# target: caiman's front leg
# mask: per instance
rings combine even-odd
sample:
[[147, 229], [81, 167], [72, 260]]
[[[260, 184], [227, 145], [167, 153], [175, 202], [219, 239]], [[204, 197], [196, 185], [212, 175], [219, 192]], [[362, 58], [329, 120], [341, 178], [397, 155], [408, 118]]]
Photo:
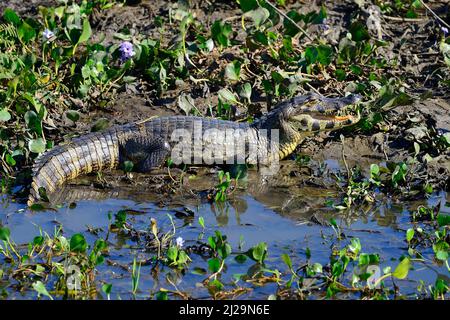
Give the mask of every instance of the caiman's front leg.
[[136, 135], [129, 138], [120, 145], [120, 149], [121, 163], [128, 160], [132, 162], [134, 166], [134, 170], [140, 172], [148, 172], [153, 169], [162, 166], [170, 153], [170, 146], [168, 142], [161, 138], [157, 137], [148, 137], [140, 135]]

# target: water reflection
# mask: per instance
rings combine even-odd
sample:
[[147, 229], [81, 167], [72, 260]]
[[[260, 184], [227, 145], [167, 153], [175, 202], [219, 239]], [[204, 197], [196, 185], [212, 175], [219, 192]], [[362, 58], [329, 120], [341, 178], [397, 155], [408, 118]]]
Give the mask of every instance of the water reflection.
[[[336, 218], [347, 238], [358, 237], [361, 241], [365, 253], [379, 253], [382, 258], [382, 267], [396, 265], [391, 261], [407, 253], [404, 230], [411, 227], [411, 213], [421, 205], [440, 206], [442, 212], [450, 212], [446, 193], [441, 193], [427, 200], [397, 204], [388, 198], [378, 199], [376, 205], [337, 212], [325, 204], [327, 200], [338, 202], [339, 194], [334, 190], [296, 185], [272, 186], [264, 188], [244, 188], [234, 193], [225, 203], [210, 203], [205, 196], [205, 184], [192, 193], [179, 190], [179, 194], [168, 195], [152, 192], [152, 187], [137, 189], [127, 185], [112, 189], [101, 189], [84, 185], [69, 185], [60, 192], [58, 200], [67, 204], [55, 211], [32, 212], [24, 209], [24, 205], [13, 202], [3, 196], [0, 214], [0, 224], [9, 226], [14, 242], [27, 243], [41, 231], [53, 234], [55, 229], [62, 227], [65, 235], [82, 232], [91, 244], [97, 238], [85, 231], [99, 228], [103, 237], [109, 223], [108, 214], [123, 209], [133, 209], [127, 216], [138, 230], [147, 230], [150, 218], [155, 218], [162, 230], [169, 230], [171, 226], [167, 213], [177, 219], [177, 236], [182, 236], [188, 245], [196, 244], [201, 229], [197, 221], [200, 216], [204, 217], [208, 233], [218, 228], [227, 236], [233, 248], [238, 248], [243, 236], [246, 248], [263, 241], [268, 243], [271, 259], [275, 259], [286, 251], [295, 256], [304, 256], [305, 248], [311, 248], [314, 262], [329, 263], [330, 247], [334, 242], [333, 231], [329, 226], [329, 218]], [[116, 289], [125, 292], [129, 290], [129, 275], [121, 269], [130, 267], [130, 249], [145, 254], [145, 247], [115, 233], [111, 238], [112, 249], [108, 258], [111, 262], [101, 267], [101, 277], [107, 282], [113, 282]], [[408, 281], [401, 283], [414, 291], [419, 279], [433, 285], [437, 278], [447, 278], [445, 266], [433, 263], [433, 252], [430, 248], [423, 251], [427, 262], [412, 270]], [[158, 272], [149, 269], [142, 277], [149, 289], [168, 284], [158, 276]], [[180, 275], [173, 272], [171, 281], [191, 289], [199, 277], [191, 274]], [[242, 273], [242, 266], [230, 259], [229, 273]], [[272, 292], [266, 287], [255, 290], [255, 297], [263, 297]], [[203, 257], [197, 257], [196, 263], [204, 267]], [[67, 206], [71, 202], [76, 202], [76, 206]]]

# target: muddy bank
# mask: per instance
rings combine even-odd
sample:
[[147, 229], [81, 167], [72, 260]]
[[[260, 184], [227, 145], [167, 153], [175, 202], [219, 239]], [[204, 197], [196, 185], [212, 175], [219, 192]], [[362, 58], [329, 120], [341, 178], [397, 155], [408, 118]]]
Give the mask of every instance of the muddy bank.
[[[336, 189], [335, 172], [345, 172], [344, 157], [349, 167], [359, 166], [366, 175], [371, 164], [406, 162], [412, 179], [407, 183], [413, 186], [430, 184], [434, 190], [449, 190], [449, 150], [440, 146], [439, 141], [449, 129], [449, 100], [444, 79], [448, 73], [438, 46], [441, 31], [437, 22], [427, 17], [427, 11], [422, 8], [417, 12], [424, 17], [411, 21], [404, 21], [381, 15], [381, 38], [387, 42], [376, 49], [377, 57], [393, 63], [391, 67], [383, 66], [373, 72], [381, 82], [383, 76], [394, 78], [400, 82], [405, 80], [401, 87], [418, 101], [410, 105], [397, 107], [381, 114], [382, 119], [371, 130], [365, 131], [358, 128], [310, 137], [281, 166], [282, 178], [272, 183], [281, 187], [312, 186], [327, 189]], [[230, 23], [232, 30], [230, 38], [238, 44], [218, 49], [217, 45], [208, 53], [191, 54], [191, 63], [186, 63], [190, 76], [183, 79], [178, 78], [162, 92], [156, 90], [155, 84], [135, 71], [130, 74], [138, 78], [135, 82], [122, 84], [103, 97], [94, 96], [81, 99], [75, 96], [61, 97], [62, 103], [52, 103], [48, 117], [43, 123], [46, 137], [57, 145], [68, 142], [74, 136], [90, 132], [94, 126], [98, 129], [157, 116], [186, 114], [180, 107], [178, 98], [182, 95], [190, 95], [200, 116], [211, 116], [210, 110], [218, 105], [218, 91], [224, 87], [238, 91], [238, 86], [224, 77], [226, 65], [236, 60], [245, 62], [239, 81], [252, 83], [251, 103], [233, 104], [228, 115], [231, 120], [248, 120], [259, 117], [285, 98], [265, 93], [261, 82], [268, 81], [274, 86], [272, 70], [295, 73], [298, 66], [286, 64], [271, 57], [267, 45], [246, 51], [248, 31], [242, 28], [242, 11], [237, 3], [222, 1], [190, 1], [189, 11], [197, 21], [191, 27], [195, 32], [187, 33], [187, 45], [195, 44], [195, 33], [209, 34], [214, 21], [218, 20]], [[180, 41], [180, 15], [184, 9], [182, 1], [137, 1], [134, 5], [114, 6], [107, 10], [94, 10], [91, 19], [93, 33], [92, 42], [100, 40], [106, 46], [120, 41], [116, 34], [121, 33], [137, 43], [145, 38], [158, 39], [164, 49], [176, 48]], [[352, 1], [319, 1], [312, 4], [294, 1], [287, 3], [283, 11], [295, 10], [302, 14], [320, 10], [322, 4], [326, 10], [326, 23], [309, 25], [307, 32], [311, 38], [321, 38], [337, 48], [355, 21], [365, 21], [369, 15], [369, 5], [359, 6]], [[332, 75], [334, 67], [323, 72], [299, 73], [309, 81], [296, 84], [295, 95], [314, 90], [328, 96], [339, 96], [357, 89], [357, 83], [365, 81], [366, 75], [348, 74], [346, 81], [337, 81]], [[149, 181], [147, 177], [134, 174], [132, 179], [117, 171], [115, 174], [103, 173], [104, 181], [96, 186], [106, 184], [111, 188], [125, 184], [144, 187]], [[25, 16], [38, 17], [38, 6], [56, 6], [55, 1], [31, 0], [29, 7], [16, 0], [0, 4], [0, 11], [9, 6]], [[209, 170], [192, 171], [191, 176], [201, 176], [187, 187], [200, 190], [199, 181], [204, 171], [210, 184], [202, 189], [213, 188], [216, 178], [217, 168]], [[305, 38], [294, 38], [291, 56], [301, 56], [312, 42]], [[449, 5], [438, 2], [431, 5], [440, 14], [446, 14]], [[80, 119], [74, 122], [68, 118], [66, 112], [69, 108], [79, 111]], [[295, 163], [301, 154], [311, 158], [311, 162], [306, 165]], [[163, 171], [160, 184], [164, 186], [169, 179]], [[366, 98], [371, 98], [370, 87], [363, 90]], [[375, 40], [379, 35], [369, 28], [369, 33]], [[271, 30], [275, 30], [281, 26], [280, 20]], [[280, 50], [280, 44], [274, 43], [275, 49]], [[171, 193], [162, 189], [161, 194]], [[418, 100], [430, 96], [435, 98]], [[344, 68], [339, 63], [335, 67]], [[344, 134], [344, 142], [339, 138]], [[273, 70], [267, 68], [271, 64]]]

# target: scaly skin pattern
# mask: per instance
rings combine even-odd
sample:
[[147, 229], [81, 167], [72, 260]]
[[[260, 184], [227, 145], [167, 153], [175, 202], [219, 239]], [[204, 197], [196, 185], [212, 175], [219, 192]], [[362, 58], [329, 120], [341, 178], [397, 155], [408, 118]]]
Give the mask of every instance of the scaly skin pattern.
[[[230, 164], [240, 161], [253, 164], [268, 163], [275, 159], [283, 159], [293, 152], [306, 136], [318, 131], [335, 130], [356, 123], [360, 117], [347, 116], [343, 117], [324, 117], [331, 113], [336, 113], [345, 106], [354, 104], [358, 100], [353, 97], [329, 99], [310, 94], [310, 95], [295, 97], [283, 103], [260, 119], [251, 124], [190, 116], [176, 116], [155, 118], [148, 121], [115, 126], [103, 132], [92, 133], [73, 139], [70, 143], [58, 146], [40, 156], [33, 167], [33, 177], [28, 204], [31, 205], [40, 199], [39, 191], [42, 187], [48, 195], [53, 193], [66, 182], [83, 174], [117, 168], [125, 161], [130, 160], [134, 165], [134, 170], [145, 172], [162, 165], [176, 148], [193, 151], [182, 158], [181, 163]], [[242, 149], [231, 149], [227, 151], [226, 147], [241, 143]], [[277, 132], [276, 141], [271, 132], [274, 128]], [[266, 153], [262, 158], [260, 153]]]

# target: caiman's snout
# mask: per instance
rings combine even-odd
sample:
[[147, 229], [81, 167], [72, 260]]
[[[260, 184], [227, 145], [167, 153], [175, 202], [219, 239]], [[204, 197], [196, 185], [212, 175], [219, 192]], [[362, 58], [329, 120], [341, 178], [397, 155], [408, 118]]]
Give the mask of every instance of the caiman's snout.
[[313, 132], [320, 131], [336, 130], [357, 123], [360, 119], [359, 111], [355, 110], [355, 107], [362, 98], [360, 95], [355, 94], [344, 97], [332, 98], [328, 98], [317, 95], [311, 95], [311, 99], [305, 102], [300, 108], [299, 112], [290, 118], [298, 123], [297, 127], [302, 131], [309, 131]]

